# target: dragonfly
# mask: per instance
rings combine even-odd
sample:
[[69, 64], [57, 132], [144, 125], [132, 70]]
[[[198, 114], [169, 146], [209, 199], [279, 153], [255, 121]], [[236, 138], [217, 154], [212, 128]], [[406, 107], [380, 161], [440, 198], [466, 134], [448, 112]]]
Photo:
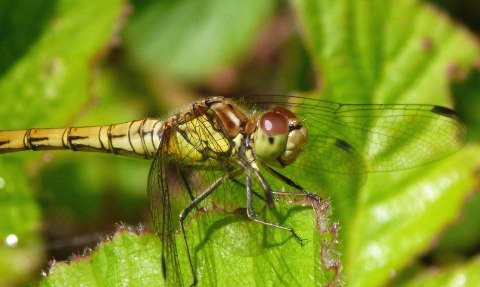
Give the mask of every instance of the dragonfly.
[[[431, 105], [373, 104], [344, 104], [297, 96], [267, 95], [236, 98], [212, 97], [192, 103], [163, 120], [149, 118], [111, 125], [46, 129], [40, 128], [0, 131], [0, 153], [30, 150], [36, 151], [69, 149], [74, 151], [111, 153], [116, 155], [141, 158], [153, 160], [148, 179], [149, 202], [155, 228], [162, 240], [162, 273], [167, 286], [183, 286], [175, 237], [176, 225], [179, 226], [185, 245], [193, 287], [198, 282], [185, 230], [185, 220], [192, 212], [210, 204], [221, 204], [225, 210], [243, 208], [250, 219], [258, 223], [290, 232], [299, 242], [303, 240], [292, 227], [262, 220], [257, 214], [254, 202], [259, 200], [270, 209], [275, 205], [274, 195], [283, 194], [307, 197], [321, 201], [322, 182], [311, 178], [320, 175], [362, 175], [372, 172], [401, 170], [423, 165], [446, 157], [460, 150], [467, 141], [467, 128], [458, 115], [449, 108]], [[180, 214], [175, 214], [172, 207], [176, 204], [184, 204]], [[333, 187], [341, 186], [341, 182], [337, 180]], [[272, 188], [274, 183], [282, 188]], [[175, 224], [175, 216], [180, 219]]]

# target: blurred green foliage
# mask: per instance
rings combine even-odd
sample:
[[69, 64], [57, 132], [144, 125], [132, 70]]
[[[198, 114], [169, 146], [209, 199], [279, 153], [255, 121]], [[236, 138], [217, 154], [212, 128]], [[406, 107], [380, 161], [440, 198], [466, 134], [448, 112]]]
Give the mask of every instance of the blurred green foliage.
[[[442, 12], [424, 1], [356, 1], [352, 0], [232, 1], [120, 1], [116, 0], [88, 1], [0, 1], [0, 129], [12, 129], [112, 124], [147, 117], [161, 117], [189, 102], [213, 94], [289, 94], [297, 91], [339, 102], [362, 103], [424, 103], [452, 106], [466, 119], [472, 141], [459, 153], [443, 161], [407, 171], [370, 175], [367, 184], [353, 196], [338, 204], [334, 202], [334, 219], [340, 221], [344, 276], [347, 286], [438, 286], [461, 277], [473, 287], [478, 281], [480, 225], [478, 195], [463, 205], [478, 182], [475, 172], [478, 165], [478, 62], [480, 49], [472, 33], [451, 20], [449, 14], [467, 17], [456, 21], [468, 23], [471, 30], [479, 31], [479, 24], [472, 20], [480, 11], [475, 1], [435, 1], [449, 11]], [[113, 235], [114, 223], [125, 222], [133, 225], [150, 220], [146, 196], [146, 185], [150, 162], [96, 154], [80, 154], [67, 152], [5, 154], [0, 156], [0, 177], [4, 183], [0, 190], [0, 286], [18, 286], [39, 280], [40, 271], [53, 256], [58, 260], [64, 260], [74, 252], [81, 253], [85, 245], [93, 248], [98, 241], [98, 233]], [[3, 242], [14, 233], [19, 242], [12, 247]], [[73, 268], [76, 282], [89, 277]], [[459, 222], [448, 229], [449, 225], [460, 218]]]

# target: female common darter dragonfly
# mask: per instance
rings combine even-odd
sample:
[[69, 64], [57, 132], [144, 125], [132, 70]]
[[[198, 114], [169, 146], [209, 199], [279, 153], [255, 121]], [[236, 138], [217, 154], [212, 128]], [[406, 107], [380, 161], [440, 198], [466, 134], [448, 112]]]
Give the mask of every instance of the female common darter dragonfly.
[[[185, 244], [194, 286], [197, 280], [185, 231], [185, 220], [191, 211], [206, 203], [217, 204], [222, 201], [226, 208], [242, 207], [253, 221], [291, 232], [297, 240], [302, 241], [293, 228], [261, 220], [254, 211], [253, 198], [260, 198], [269, 208], [274, 206], [273, 194], [290, 194], [309, 197], [319, 201], [321, 197], [315, 194], [322, 186], [311, 178], [323, 172], [338, 174], [364, 174], [370, 172], [399, 170], [422, 165], [448, 156], [462, 148], [467, 139], [467, 128], [455, 112], [445, 107], [426, 105], [370, 105], [344, 104], [292, 96], [252, 96], [235, 100], [218, 97], [211, 97], [192, 104], [165, 120], [146, 119], [104, 126], [0, 131], [0, 153], [5, 153], [26, 150], [46, 150], [69, 149], [76, 151], [102, 152], [125, 156], [153, 159], [148, 181], [150, 206], [155, 226], [162, 240], [162, 272], [167, 286], [183, 285], [175, 241], [175, 229], [172, 211], [172, 202], [179, 201], [175, 188], [178, 183], [187, 205], [179, 214], [179, 225]], [[271, 181], [277, 181], [282, 185], [289, 186], [294, 191], [288, 192], [271, 189]], [[285, 175], [276, 170], [292, 166], [292, 170]], [[172, 165], [178, 174], [168, 173]], [[263, 190], [263, 196], [254, 190]]]

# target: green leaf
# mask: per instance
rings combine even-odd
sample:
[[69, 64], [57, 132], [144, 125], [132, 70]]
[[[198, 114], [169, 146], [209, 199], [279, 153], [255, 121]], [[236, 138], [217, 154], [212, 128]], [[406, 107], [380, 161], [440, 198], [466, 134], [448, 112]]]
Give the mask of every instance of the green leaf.
[[[322, 84], [320, 92], [307, 95], [345, 103], [403, 103], [447, 105], [449, 101], [450, 71], [465, 72], [473, 66], [480, 53], [479, 47], [470, 34], [456, 26], [444, 14], [430, 6], [414, 1], [326, 1], [292, 0], [293, 6], [303, 31], [304, 39], [311, 57], [320, 72], [318, 82]], [[474, 170], [478, 163], [478, 147], [470, 146], [444, 160], [406, 171], [370, 174], [366, 184], [349, 203], [332, 204], [337, 207], [335, 217], [340, 219], [343, 232], [342, 241], [345, 247], [342, 261], [348, 286], [375, 286], [384, 285], [394, 272], [406, 266], [418, 254], [426, 250], [436, 237], [460, 212], [464, 200], [475, 185]], [[420, 149], [418, 156], [422, 157]]]
[[[0, 93], [1, 97], [0, 112], [1, 117], [0, 129], [28, 128], [37, 125], [53, 127], [63, 125], [78, 112], [80, 106], [89, 100], [89, 80], [91, 76], [93, 60], [99, 52], [109, 44], [122, 13], [123, 1], [105, 1], [93, 3], [89, 1], [19, 1], [10, 3], [3, 1], [5, 5], [1, 4], [2, 37], [0, 61]], [[0, 206], [0, 234], [1, 242], [7, 242], [7, 238], [19, 240], [16, 244], [1, 244], [0, 274], [0, 285], [9, 286], [28, 280], [32, 274], [38, 276], [40, 267], [44, 262], [44, 250], [39, 245], [41, 240], [40, 209], [38, 203], [34, 198], [28, 172], [35, 173], [36, 167], [25, 168], [23, 159], [25, 155], [1, 155], [0, 160]]]
[[[280, 197], [273, 212], [267, 212], [267, 220], [278, 222], [283, 225], [295, 227], [296, 232], [304, 238], [303, 243], [298, 242], [290, 232], [256, 223], [246, 217], [246, 213], [225, 213], [221, 211], [199, 212], [187, 226], [187, 239], [192, 252], [191, 257], [196, 270], [203, 270], [197, 273], [198, 286], [277, 286], [286, 284], [300, 286], [322, 286], [339, 280], [337, 244], [337, 230], [330, 221], [330, 210], [327, 202], [321, 205], [314, 201], [305, 199], [293, 201]], [[117, 286], [125, 282], [134, 286], [162, 286], [163, 280], [161, 263], [162, 245], [159, 237], [142, 231], [139, 236], [121, 229], [110, 242], [103, 242], [98, 249], [87, 255], [81, 256], [74, 256], [71, 263], [52, 263], [48, 276], [42, 282], [41, 286]], [[193, 283], [185, 251], [183, 237], [179, 234], [177, 238], [177, 246], [183, 282], [187, 286]], [[171, 282], [166, 286], [177, 286]]]
[[0, 285], [12, 285], [33, 272], [37, 272], [44, 255], [44, 251], [38, 248], [41, 237], [37, 231], [39, 228], [39, 223], [40, 211], [37, 203], [32, 196], [30, 187], [25, 176], [17, 176], [24, 174], [25, 170], [18, 160], [0, 159], [0, 236], [2, 243], [0, 246], [0, 271]]
[[[472, 35], [448, 19], [447, 15], [420, 1], [291, 0], [291, 8], [297, 18], [306, 48], [318, 74], [314, 75], [320, 90], [302, 94], [345, 103], [398, 103], [451, 105], [449, 86], [451, 78], [467, 73], [480, 53]], [[164, 101], [139, 95], [155, 90], [156, 80], [137, 81], [128, 76], [120, 77], [112, 70], [125, 68], [120, 65], [101, 69], [101, 74], [91, 79], [91, 60], [108, 45], [121, 13], [122, 3], [113, 1], [68, 3], [60, 1], [45, 8], [39, 4], [35, 30], [25, 23], [15, 24], [18, 34], [8, 35], [8, 40], [26, 34], [26, 40], [17, 47], [9, 40], [1, 43], [0, 51], [17, 51], [12, 62], [0, 62], [5, 67], [0, 82], [2, 129], [67, 126], [88, 106], [88, 116], [80, 120], [80, 125], [110, 124], [155, 114], [154, 106]], [[442, 161], [404, 172], [370, 174], [367, 184], [360, 190], [361, 178], [348, 192], [351, 196], [340, 202], [333, 189], [334, 220], [340, 219], [343, 275], [348, 286], [375, 286], [387, 284], [389, 278], [404, 271], [418, 255], [428, 250], [442, 230], [461, 213], [463, 200], [474, 185], [474, 169], [477, 165], [478, 146], [470, 145], [456, 155]], [[0, 176], [6, 183], [0, 191], [0, 228], [3, 239], [12, 234], [20, 235], [17, 248], [2, 246], [1, 284], [12, 284], [27, 269], [41, 261], [37, 245], [22, 253], [29, 240], [38, 241], [40, 212], [31, 195], [34, 188], [50, 207], [57, 201], [63, 203], [47, 211], [62, 220], [69, 216], [57, 211], [66, 209], [81, 212], [71, 217], [88, 225], [103, 213], [118, 215], [102, 223], [108, 226], [125, 218], [119, 210], [128, 209], [146, 216], [128, 222], [146, 221], [149, 216], [146, 206], [133, 203], [145, 196], [148, 162], [81, 154], [56, 152], [46, 154], [42, 160], [24, 167], [24, 161], [33, 154], [0, 155]], [[137, 62], [138, 74], [148, 75], [158, 69], [165, 77], [199, 83], [220, 67], [237, 62], [252, 45], [261, 23], [267, 22], [274, 5], [266, 1], [249, 2], [237, 9], [224, 9], [221, 1], [211, 1], [205, 7], [185, 1], [166, 1], [138, 6], [123, 40], [132, 62]], [[209, 216], [198, 213], [189, 224], [188, 237], [194, 247], [208, 236], [213, 240], [194, 255], [200, 283], [225, 282], [215, 271], [230, 268], [244, 272], [241, 278], [259, 285], [264, 275], [277, 285], [290, 285], [308, 280], [311, 269], [320, 285], [332, 279], [331, 270], [324, 278], [322, 270], [300, 260], [297, 255], [313, 261], [312, 250], [319, 253], [318, 238], [308, 234], [312, 231], [311, 222], [302, 220], [290, 222], [287, 215], [281, 222], [294, 226], [301, 236], [309, 239], [302, 248], [286, 231], [266, 229], [278, 246], [272, 248], [250, 243], [269, 236], [246, 236], [244, 231], [262, 227], [250, 222], [235, 238], [243, 239], [241, 244], [205, 228], [214, 224], [214, 219], [197, 219]], [[57, 264], [50, 281], [60, 269], [65, 269], [64, 278], [70, 282], [92, 282], [95, 272], [102, 270], [105, 280], [116, 280], [125, 276], [132, 279], [158, 282], [159, 265], [153, 265], [149, 273], [137, 272], [133, 263], [136, 259], [158, 264], [158, 246], [146, 252], [141, 236], [127, 245], [112, 243], [106, 262], [92, 267], [90, 257], [75, 267]], [[177, 241], [186, 285], [190, 282], [190, 272], [182, 252], [183, 242], [181, 238]], [[323, 177], [311, 173], [311, 183], [323, 189]], [[472, 109], [471, 115], [475, 116], [475, 106], [457, 100], [459, 110]], [[256, 251], [243, 261], [238, 254], [243, 248]], [[28, 173], [48, 174], [44, 179], [29, 181]], [[114, 195], [102, 199], [97, 192], [104, 187]], [[304, 66], [302, 71], [279, 73], [285, 75], [308, 74]], [[473, 85], [460, 93], [475, 94]], [[276, 207], [286, 212], [293, 208], [280, 204]], [[468, 270], [469, 262], [459, 265], [459, 270]], [[123, 261], [128, 262], [129, 272], [121, 269]], [[328, 174], [335, 179], [343, 183], [343, 176]], [[110, 61], [118, 60], [123, 54], [115, 53]], [[478, 134], [477, 126], [468, 126], [473, 134]], [[23, 258], [28, 258], [28, 264], [19, 265]], [[1, 11], [3, 20], [10, 8]], [[199, 87], [184, 88], [189, 93]], [[400, 277], [396, 285], [406, 284]], [[464, 276], [474, 279], [472, 271]], [[133, 87], [146, 84], [144, 90]], [[53, 153], [53, 162], [45, 166]], [[283, 244], [281, 236], [289, 238]], [[94, 88], [96, 97], [89, 95]], [[211, 26], [210, 19], [218, 24]], [[178, 94], [167, 94], [171, 98]]]
[[149, 233], [143, 234], [139, 236], [123, 229], [119, 229], [111, 241], [106, 241], [102, 242], [98, 249], [88, 254], [74, 256], [69, 264], [62, 262], [52, 262], [48, 276], [42, 282], [40, 286], [118, 286], [130, 281], [130, 286], [157, 286], [157, 282], [162, 282], [160, 252], [161, 244], [159, 239], [156, 235]]
[[426, 250], [434, 239], [453, 220], [457, 217], [462, 208], [463, 202], [475, 183], [471, 172], [479, 162], [472, 160], [478, 152], [476, 147], [468, 147], [457, 154], [452, 156], [445, 160], [406, 171], [387, 174], [371, 174], [365, 187], [361, 190], [360, 199], [356, 206], [353, 219], [350, 223], [351, 227], [345, 240], [347, 256], [343, 262], [347, 274], [348, 281], [354, 282], [356, 286], [374, 286], [389, 278], [392, 270], [397, 270], [405, 266], [418, 254]]
[[480, 260], [477, 258], [475, 258], [461, 266], [450, 268], [446, 268], [442, 270], [431, 270], [412, 280], [403, 286], [414, 287], [419, 286], [423, 287], [436, 286], [444, 286], [445, 284], [467, 286], [477, 286], [480, 279], [480, 274], [478, 271], [480, 267]]
[[[478, 48], [473, 38], [467, 31], [456, 26], [444, 14], [430, 6], [414, 0], [396, 1], [336, 1], [292, 0], [295, 11], [299, 14], [298, 21], [302, 28], [305, 42], [310, 55], [320, 72], [318, 81], [326, 88], [322, 92], [324, 98], [340, 102], [369, 103], [413, 103], [417, 104], [432, 103], [444, 105], [448, 104], [449, 84], [449, 71], [453, 69], [466, 70], [471, 67], [478, 54]], [[458, 47], [462, 47], [462, 52], [458, 54]]]
[[233, 63], [243, 56], [251, 46], [262, 25], [273, 11], [276, 5], [275, 1], [238, 0], [228, 1], [217, 0], [197, 1], [182, 0], [180, 1], [150, 1], [148, 5], [138, 7], [139, 11], [134, 15], [125, 31], [126, 45], [132, 56], [139, 64], [176, 79], [195, 83], [206, 80], [217, 70]]
[[[6, 95], [0, 107], [0, 113], [11, 115], [2, 122], [3, 128], [31, 127], [34, 123], [42, 125], [53, 122], [52, 118], [67, 118], [72, 116], [72, 112], [78, 110], [78, 106], [83, 104], [89, 99], [89, 79], [91, 75], [91, 62], [99, 51], [108, 45], [109, 41], [114, 35], [114, 25], [118, 23], [123, 1], [103, 1], [95, 5], [91, 5], [86, 1], [80, 1], [74, 4], [60, 1], [56, 5], [56, 14], [52, 16], [40, 35], [28, 48], [29, 52], [20, 59], [5, 73], [0, 82], [0, 94]], [[28, 102], [29, 106], [19, 104], [19, 100]], [[35, 107], [34, 112], [26, 107]], [[56, 113], [48, 113], [52, 109], [53, 107]], [[68, 97], [68, 101], [62, 100], [64, 97]], [[84, 9], [84, 4], [89, 9]], [[77, 12], [82, 9], [82, 13]]]
[[452, 86], [452, 92], [455, 96], [455, 102], [457, 105], [457, 110], [463, 117], [469, 127], [472, 127], [469, 134], [469, 138], [478, 142], [480, 138], [479, 130], [474, 128], [480, 124], [480, 117], [478, 110], [480, 107], [480, 74], [479, 67], [476, 65], [468, 76], [462, 71], [454, 71], [453, 78], [454, 76], [455, 81]]

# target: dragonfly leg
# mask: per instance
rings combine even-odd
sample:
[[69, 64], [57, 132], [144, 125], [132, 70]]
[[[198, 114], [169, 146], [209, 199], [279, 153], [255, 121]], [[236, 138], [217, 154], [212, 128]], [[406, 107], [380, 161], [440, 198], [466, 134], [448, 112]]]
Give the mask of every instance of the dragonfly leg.
[[[257, 178], [258, 178], [263, 190], [264, 190], [265, 198], [266, 203], [269, 208], [274, 208], [273, 192], [272, 188], [270, 186], [267, 181], [263, 178], [256, 162], [254, 158], [251, 150], [248, 150], [246, 153], [247, 158], [250, 163], [249, 165], [251, 166], [254, 171]], [[248, 173], [248, 177], [250, 177], [250, 172], [249, 168], [247, 168], [245, 164], [241, 163], [240, 164]], [[251, 185], [250, 187], [251, 193], [255, 193], [256, 192], [252, 190]], [[247, 185], [247, 191], [248, 189], [248, 183]]]
[[[306, 196], [313, 199], [314, 200], [320, 202], [322, 199], [318, 194], [312, 193], [309, 192], [301, 186], [295, 183], [294, 181], [266, 165], [261, 165], [272, 175], [286, 184], [299, 190], [301, 191], [297, 192], [284, 192], [272, 191], [273, 194], [294, 195], [292, 196]], [[260, 172], [259, 175], [261, 176]]]
[[184, 173], [182, 171], [180, 174], [180, 178], [183, 185], [184, 185], [186, 190], [187, 190], [189, 197], [192, 202], [196, 199], [195, 198], [186, 178]]
[[[295, 238], [301, 243], [305, 240], [299, 236], [292, 227], [284, 226], [259, 219], [253, 208], [252, 196], [253, 194], [252, 186], [251, 181], [251, 176], [249, 167], [243, 167], [245, 168], [246, 176], [247, 198], [247, 214], [250, 219], [258, 223], [265, 224], [263, 225], [269, 226], [280, 229], [290, 231]], [[262, 178], [266, 185], [266, 181]], [[260, 181], [263, 185], [262, 181], [260, 179]], [[270, 195], [272, 194], [270, 191]]]
[[322, 201], [322, 197], [314, 193], [311, 193], [307, 191], [293, 192], [280, 192], [274, 191], [271, 193], [281, 195], [300, 196], [304, 196], [312, 199], [315, 201], [320, 203]]
[[193, 282], [191, 286], [195, 286], [197, 282], [196, 276], [194, 270], [192, 260], [190, 256], [190, 252], [186, 236], [185, 229], [184, 221], [190, 212], [194, 209], [207, 197], [221, 184], [230, 177], [230, 174], [226, 174], [219, 178], [214, 182], [204, 191], [196, 198], [184, 209], [182, 211], [179, 216], [180, 226], [181, 230], [184, 240], [186, 248], [189, 264], [193, 279]]

